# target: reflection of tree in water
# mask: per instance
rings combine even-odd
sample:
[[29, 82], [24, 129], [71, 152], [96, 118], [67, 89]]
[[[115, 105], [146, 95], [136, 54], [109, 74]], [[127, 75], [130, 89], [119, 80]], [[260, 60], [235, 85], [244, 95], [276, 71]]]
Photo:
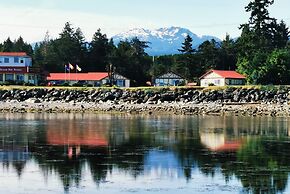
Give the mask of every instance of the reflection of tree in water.
[[[0, 133], [1, 140], [0, 141], [0, 161], [2, 164], [4, 169], [8, 169], [11, 167], [15, 170], [19, 178], [20, 178], [22, 174], [27, 162], [30, 158], [30, 155], [28, 149], [29, 144], [33, 142], [34, 133], [33, 128], [30, 128], [25, 125], [25, 121], [17, 121], [7, 119], [1, 120]], [[16, 123], [18, 127], [16, 128], [10, 125], [8, 125], [12, 123]]]
[[285, 141], [265, 138], [261, 139], [250, 138], [237, 153], [232, 151], [222, 152], [211, 151], [203, 146], [200, 140], [193, 132], [186, 135], [184, 139], [179, 139], [178, 143], [175, 145], [174, 150], [180, 161], [181, 166], [184, 170], [184, 176], [190, 181], [192, 170], [197, 167], [202, 173], [208, 176], [214, 176], [216, 172], [219, 168], [227, 181], [234, 177], [240, 179], [246, 191], [253, 193], [274, 193], [283, 192], [287, 187], [290, 168], [290, 145]]
[[255, 139], [251, 139], [246, 145], [242, 147], [237, 154], [240, 165], [236, 165], [234, 168], [235, 174], [238, 178], [240, 178], [245, 188], [250, 190], [254, 193], [274, 193], [283, 192], [287, 185], [288, 181], [288, 177], [290, 169], [290, 159], [289, 155], [290, 151], [290, 145], [286, 142], [282, 140], [278, 140], [263, 138], [259, 138]]
[[[33, 153], [33, 157], [37, 162], [46, 176], [53, 171], [59, 176], [63, 184], [65, 191], [69, 191], [72, 186], [78, 187], [82, 177], [84, 168], [87, 164], [93, 179], [97, 185], [106, 180], [108, 173], [112, 172], [113, 167], [129, 172], [132, 176], [136, 177], [144, 172], [144, 156], [147, 152], [146, 147], [152, 146], [152, 142], [150, 133], [145, 134], [141, 131], [136, 133], [137, 129], [133, 127], [128, 129], [127, 133], [129, 134], [127, 138], [123, 139], [123, 141], [116, 141], [114, 135], [110, 136], [109, 138], [112, 144], [107, 146], [88, 146], [81, 145], [77, 146], [67, 145], [47, 145], [46, 133], [41, 132], [37, 134], [38, 139], [37, 139], [36, 144], [32, 145], [30, 149]], [[72, 146], [73, 154], [69, 154]], [[122, 136], [126, 132], [121, 131]]]
[[33, 153], [33, 156], [34, 160], [38, 163], [43, 172], [46, 176], [52, 173], [57, 173], [62, 181], [65, 190], [68, 190], [71, 186], [75, 185], [78, 186], [80, 181], [81, 177], [80, 177], [82, 169], [82, 161], [78, 159], [69, 159], [65, 153], [64, 152], [64, 148], [59, 146], [55, 146], [41, 145], [37, 144], [30, 148]]
[[70, 187], [74, 186], [78, 187], [80, 182], [82, 178], [82, 171], [85, 165], [88, 164], [92, 177], [96, 184], [99, 185], [103, 181], [105, 181], [108, 173], [112, 172], [113, 166], [123, 170], [133, 175], [131, 176], [137, 177], [143, 171], [144, 163], [144, 151], [138, 148], [134, 149], [132, 145], [135, 143], [128, 142], [128, 143], [119, 147], [112, 151], [109, 151], [109, 148], [105, 147], [89, 148], [91, 147], [81, 147], [82, 152], [78, 157], [69, 158], [67, 154], [64, 153], [64, 147], [56, 146], [36, 146], [33, 150], [34, 154], [34, 158], [37, 162], [45, 174], [49, 174], [49, 172], [54, 172], [58, 174], [62, 181], [64, 186], [64, 190], [68, 191]]
[[[260, 138], [252, 138], [252, 134], [259, 134], [260, 130], [255, 127], [249, 132], [245, 130], [226, 128], [222, 126], [223, 132], [237, 139], [240, 133], [249, 134], [249, 136], [238, 151], [224, 151], [210, 150], [202, 141], [200, 132], [201, 126], [208, 127], [207, 118], [172, 119], [157, 119], [152, 123], [139, 118], [123, 119], [122, 117], [119, 121], [111, 124], [110, 120], [103, 124], [102, 130], [96, 132], [93, 127], [96, 127], [95, 122], [90, 126], [89, 133], [91, 137], [95, 135], [97, 140], [98, 132], [105, 136], [108, 143], [106, 146], [72, 145], [53, 145], [53, 143], [47, 141], [47, 134], [52, 138], [54, 143], [58, 142], [56, 138], [60, 129], [51, 128], [48, 133], [46, 128], [39, 126], [35, 136], [35, 141], [29, 144], [30, 155], [39, 165], [45, 175], [56, 173], [60, 178], [63, 184], [65, 191], [69, 191], [72, 186], [78, 186], [83, 178], [85, 167], [88, 166], [94, 181], [98, 185], [106, 180], [109, 173], [112, 173], [114, 168], [122, 170], [136, 178], [143, 174], [146, 156], [150, 150], [157, 150], [160, 148], [164, 151], [169, 152], [173, 152], [178, 159], [178, 165], [183, 169], [183, 173], [187, 180], [190, 181], [193, 169], [198, 169], [205, 175], [214, 177], [217, 173], [221, 172], [227, 182], [236, 176], [242, 183], [246, 191], [254, 193], [270, 193], [283, 192], [287, 186], [290, 167], [290, 146], [282, 139], [267, 139], [265, 136]], [[69, 143], [91, 139], [86, 136], [88, 128], [80, 129], [78, 124], [73, 124], [71, 120], [67, 120], [71, 123], [63, 127], [72, 126], [62, 130], [60, 136], [66, 137], [66, 133], [77, 134], [82, 138], [79, 139], [72, 136], [74, 141], [69, 141]], [[21, 173], [26, 161], [13, 164], [10, 160], [4, 165], [14, 165], [14, 168]], [[274, 136], [275, 130], [271, 131], [263, 130], [263, 134]], [[29, 135], [25, 134], [18, 134], [17, 136], [27, 139]], [[17, 139], [18, 142], [25, 142], [21, 139]], [[4, 137], [8, 134], [0, 134]], [[285, 135], [276, 133], [280, 136]], [[206, 121], [201, 123], [203, 119]]]

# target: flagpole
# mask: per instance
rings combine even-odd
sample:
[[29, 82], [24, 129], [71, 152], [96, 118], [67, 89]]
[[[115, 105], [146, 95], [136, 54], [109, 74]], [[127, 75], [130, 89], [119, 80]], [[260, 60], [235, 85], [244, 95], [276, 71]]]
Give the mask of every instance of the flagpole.
[[69, 78], [68, 85], [71, 85], [69, 84], [71, 79], [71, 73], [70, 75], [71, 71], [70, 66], [69, 68]]
[[65, 83], [67, 79], [66, 70], [66, 64], [64, 65], [65, 75]]

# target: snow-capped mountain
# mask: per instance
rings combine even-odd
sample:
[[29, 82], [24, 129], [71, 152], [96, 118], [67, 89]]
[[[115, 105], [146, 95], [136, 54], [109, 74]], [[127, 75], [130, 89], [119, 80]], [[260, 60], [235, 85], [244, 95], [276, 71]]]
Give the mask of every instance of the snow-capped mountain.
[[171, 27], [167, 28], [161, 28], [154, 30], [145, 29], [141, 28], [136, 28], [116, 35], [112, 37], [116, 45], [123, 40], [129, 40], [135, 37], [139, 38], [140, 40], [149, 42], [149, 48], [145, 51], [150, 55], [164, 55], [180, 53], [178, 51], [181, 47], [184, 40], [187, 35], [190, 35], [193, 40], [193, 48], [197, 48], [201, 43], [207, 40], [216, 39], [214, 40], [221, 41], [217, 37], [211, 36], [199, 36], [190, 31], [189, 29], [177, 27]]

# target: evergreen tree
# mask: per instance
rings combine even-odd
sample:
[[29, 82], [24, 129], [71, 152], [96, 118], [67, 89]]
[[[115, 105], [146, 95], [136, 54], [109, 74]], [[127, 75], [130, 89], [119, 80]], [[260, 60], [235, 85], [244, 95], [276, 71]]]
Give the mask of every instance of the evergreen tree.
[[184, 54], [191, 54], [195, 51], [194, 50], [192, 47], [192, 43], [193, 39], [188, 35], [187, 35], [183, 43], [182, 42], [182, 46], [181, 49], [179, 49], [177, 50]]
[[206, 41], [201, 44], [198, 48], [197, 54], [199, 59], [200, 59], [200, 64], [202, 65], [200, 68], [203, 73], [209, 70], [210, 69], [216, 69], [216, 68], [220, 61], [219, 58], [219, 47], [218, 42], [217, 42], [213, 39], [210, 41]]
[[13, 47], [13, 51], [16, 52], [25, 52], [29, 55], [32, 56], [33, 54], [33, 50], [31, 45], [25, 42], [24, 41], [22, 37], [21, 36], [14, 42]]
[[91, 43], [89, 45], [89, 65], [87, 68], [88, 71], [106, 71], [106, 67], [110, 62], [110, 55], [113, 48], [112, 47], [112, 42], [109, 43], [109, 41], [106, 35], [101, 33], [101, 29], [98, 29], [93, 36]]
[[85, 43], [85, 38], [80, 28], [77, 28], [74, 34], [74, 36], [76, 43], [75, 42], [77, 51], [77, 57], [75, 62], [79, 65], [83, 66], [85, 63], [88, 51], [87, 47], [88, 43], [86, 41]]
[[234, 70], [236, 69], [237, 57], [236, 45], [233, 39], [231, 39], [229, 35], [226, 35], [226, 37], [221, 43], [219, 51], [219, 55], [220, 61], [218, 65], [217, 66], [218, 69], [225, 70]]
[[283, 20], [278, 24], [277, 25], [275, 21], [273, 28], [277, 29], [274, 31], [273, 38], [273, 44], [274, 44], [276, 48], [283, 48], [288, 45], [287, 44], [289, 41], [289, 29], [286, 25], [284, 21]]
[[267, 56], [271, 55], [272, 51], [276, 49], [283, 49], [287, 44], [289, 36], [289, 31], [284, 22], [277, 23], [277, 19], [269, 17], [268, 7], [274, 3], [274, 0], [252, 0], [246, 7], [246, 12], [252, 12], [248, 23], [241, 26], [242, 32], [241, 37], [237, 40], [238, 52], [238, 61], [237, 66], [240, 73], [247, 75], [248, 82], [256, 84], [261, 83], [266, 83], [262, 80], [269, 80], [262, 76], [266, 76], [265, 71], [267, 64]]
[[164, 55], [166, 56], [160, 56], [154, 57], [152, 58], [153, 62], [149, 72], [150, 72], [150, 76], [154, 78], [155, 77], [165, 73], [171, 70], [171, 69], [174, 65], [175, 64], [175, 60], [174, 56], [168, 55]]
[[148, 42], [139, 40], [137, 37], [134, 37], [130, 42], [131, 45], [134, 50], [134, 54], [138, 56], [145, 56], [149, 55], [145, 52], [145, 49], [149, 47], [148, 44]]
[[79, 63], [80, 61], [80, 55], [81, 49], [84, 43], [84, 41], [83, 43], [84, 38], [80, 30], [76, 31], [71, 26], [71, 24], [67, 22], [63, 30], [58, 39], [54, 41], [54, 43], [57, 49], [57, 52], [60, 58], [63, 62], [64, 63], [69, 63], [67, 62], [74, 63]]
[[139, 39], [135, 38], [130, 41], [126, 40], [127, 41], [121, 41], [118, 45], [114, 52], [112, 59], [113, 66], [114, 64], [117, 72], [132, 80], [133, 81], [132, 85], [145, 85], [146, 81], [149, 81], [150, 79], [149, 75], [149, 71], [152, 61], [151, 57], [149, 57], [145, 50], [148, 46], [146, 42], [140, 41]]
[[10, 37], [8, 37], [7, 40], [4, 41], [3, 46], [3, 50], [2, 48], [3, 52], [13, 52], [13, 43], [10, 39]]
[[249, 24], [251, 29], [252, 28], [258, 36], [268, 36], [271, 23], [276, 20], [275, 19], [270, 17], [269, 14], [268, 10], [267, 8], [274, 3], [274, 0], [253, 0], [245, 7], [246, 11], [251, 13], [251, 15], [249, 19]]

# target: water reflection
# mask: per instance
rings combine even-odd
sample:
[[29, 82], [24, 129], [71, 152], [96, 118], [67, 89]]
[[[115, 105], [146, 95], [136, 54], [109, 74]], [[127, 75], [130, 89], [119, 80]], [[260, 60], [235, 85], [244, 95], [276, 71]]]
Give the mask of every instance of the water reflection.
[[[58, 177], [65, 192], [74, 190], [79, 191], [84, 189], [81, 185], [85, 181], [88, 187], [88, 175], [100, 191], [105, 191], [108, 182], [119, 176], [120, 181], [129, 175], [136, 182], [141, 179], [146, 183], [153, 181], [147, 177], [154, 177], [155, 181], [149, 187], [159, 182], [161, 187], [168, 184], [174, 185], [172, 193], [176, 193], [181, 180], [187, 180], [182, 192], [191, 191], [195, 193], [204, 192], [198, 189], [204, 186], [195, 179], [202, 177], [211, 177], [214, 184], [225, 184], [218, 188], [220, 193], [234, 193], [235, 187], [227, 190], [225, 186], [237, 185], [235, 180], [243, 186], [237, 192], [266, 193], [273, 193], [286, 192], [290, 168], [289, 120], [285, 118], [214, 117], [147, 116], [105, 115], [81, 114], [6, 114], [0, 116], [0, 135], [1, 139], [0, 152], [0, 162], [3, 167], [1, 179], [16, 172], [18, 179], [23, 180], [24, 169], [28, 169], [28, 174], [32, 174], [39, 170], [47, 183], [51, 181], [51, 177]], [[110, 189], [120, 189], [120, 185], [112, 183]], [[34, 168], [30, 167], [31, 162], [35, 162]], [[130, 193], [132, 189], [123, 191]], [[224, 181], [219, 180], [221, 175]], [[161, 194], [163, 190], [158, 190]]]

